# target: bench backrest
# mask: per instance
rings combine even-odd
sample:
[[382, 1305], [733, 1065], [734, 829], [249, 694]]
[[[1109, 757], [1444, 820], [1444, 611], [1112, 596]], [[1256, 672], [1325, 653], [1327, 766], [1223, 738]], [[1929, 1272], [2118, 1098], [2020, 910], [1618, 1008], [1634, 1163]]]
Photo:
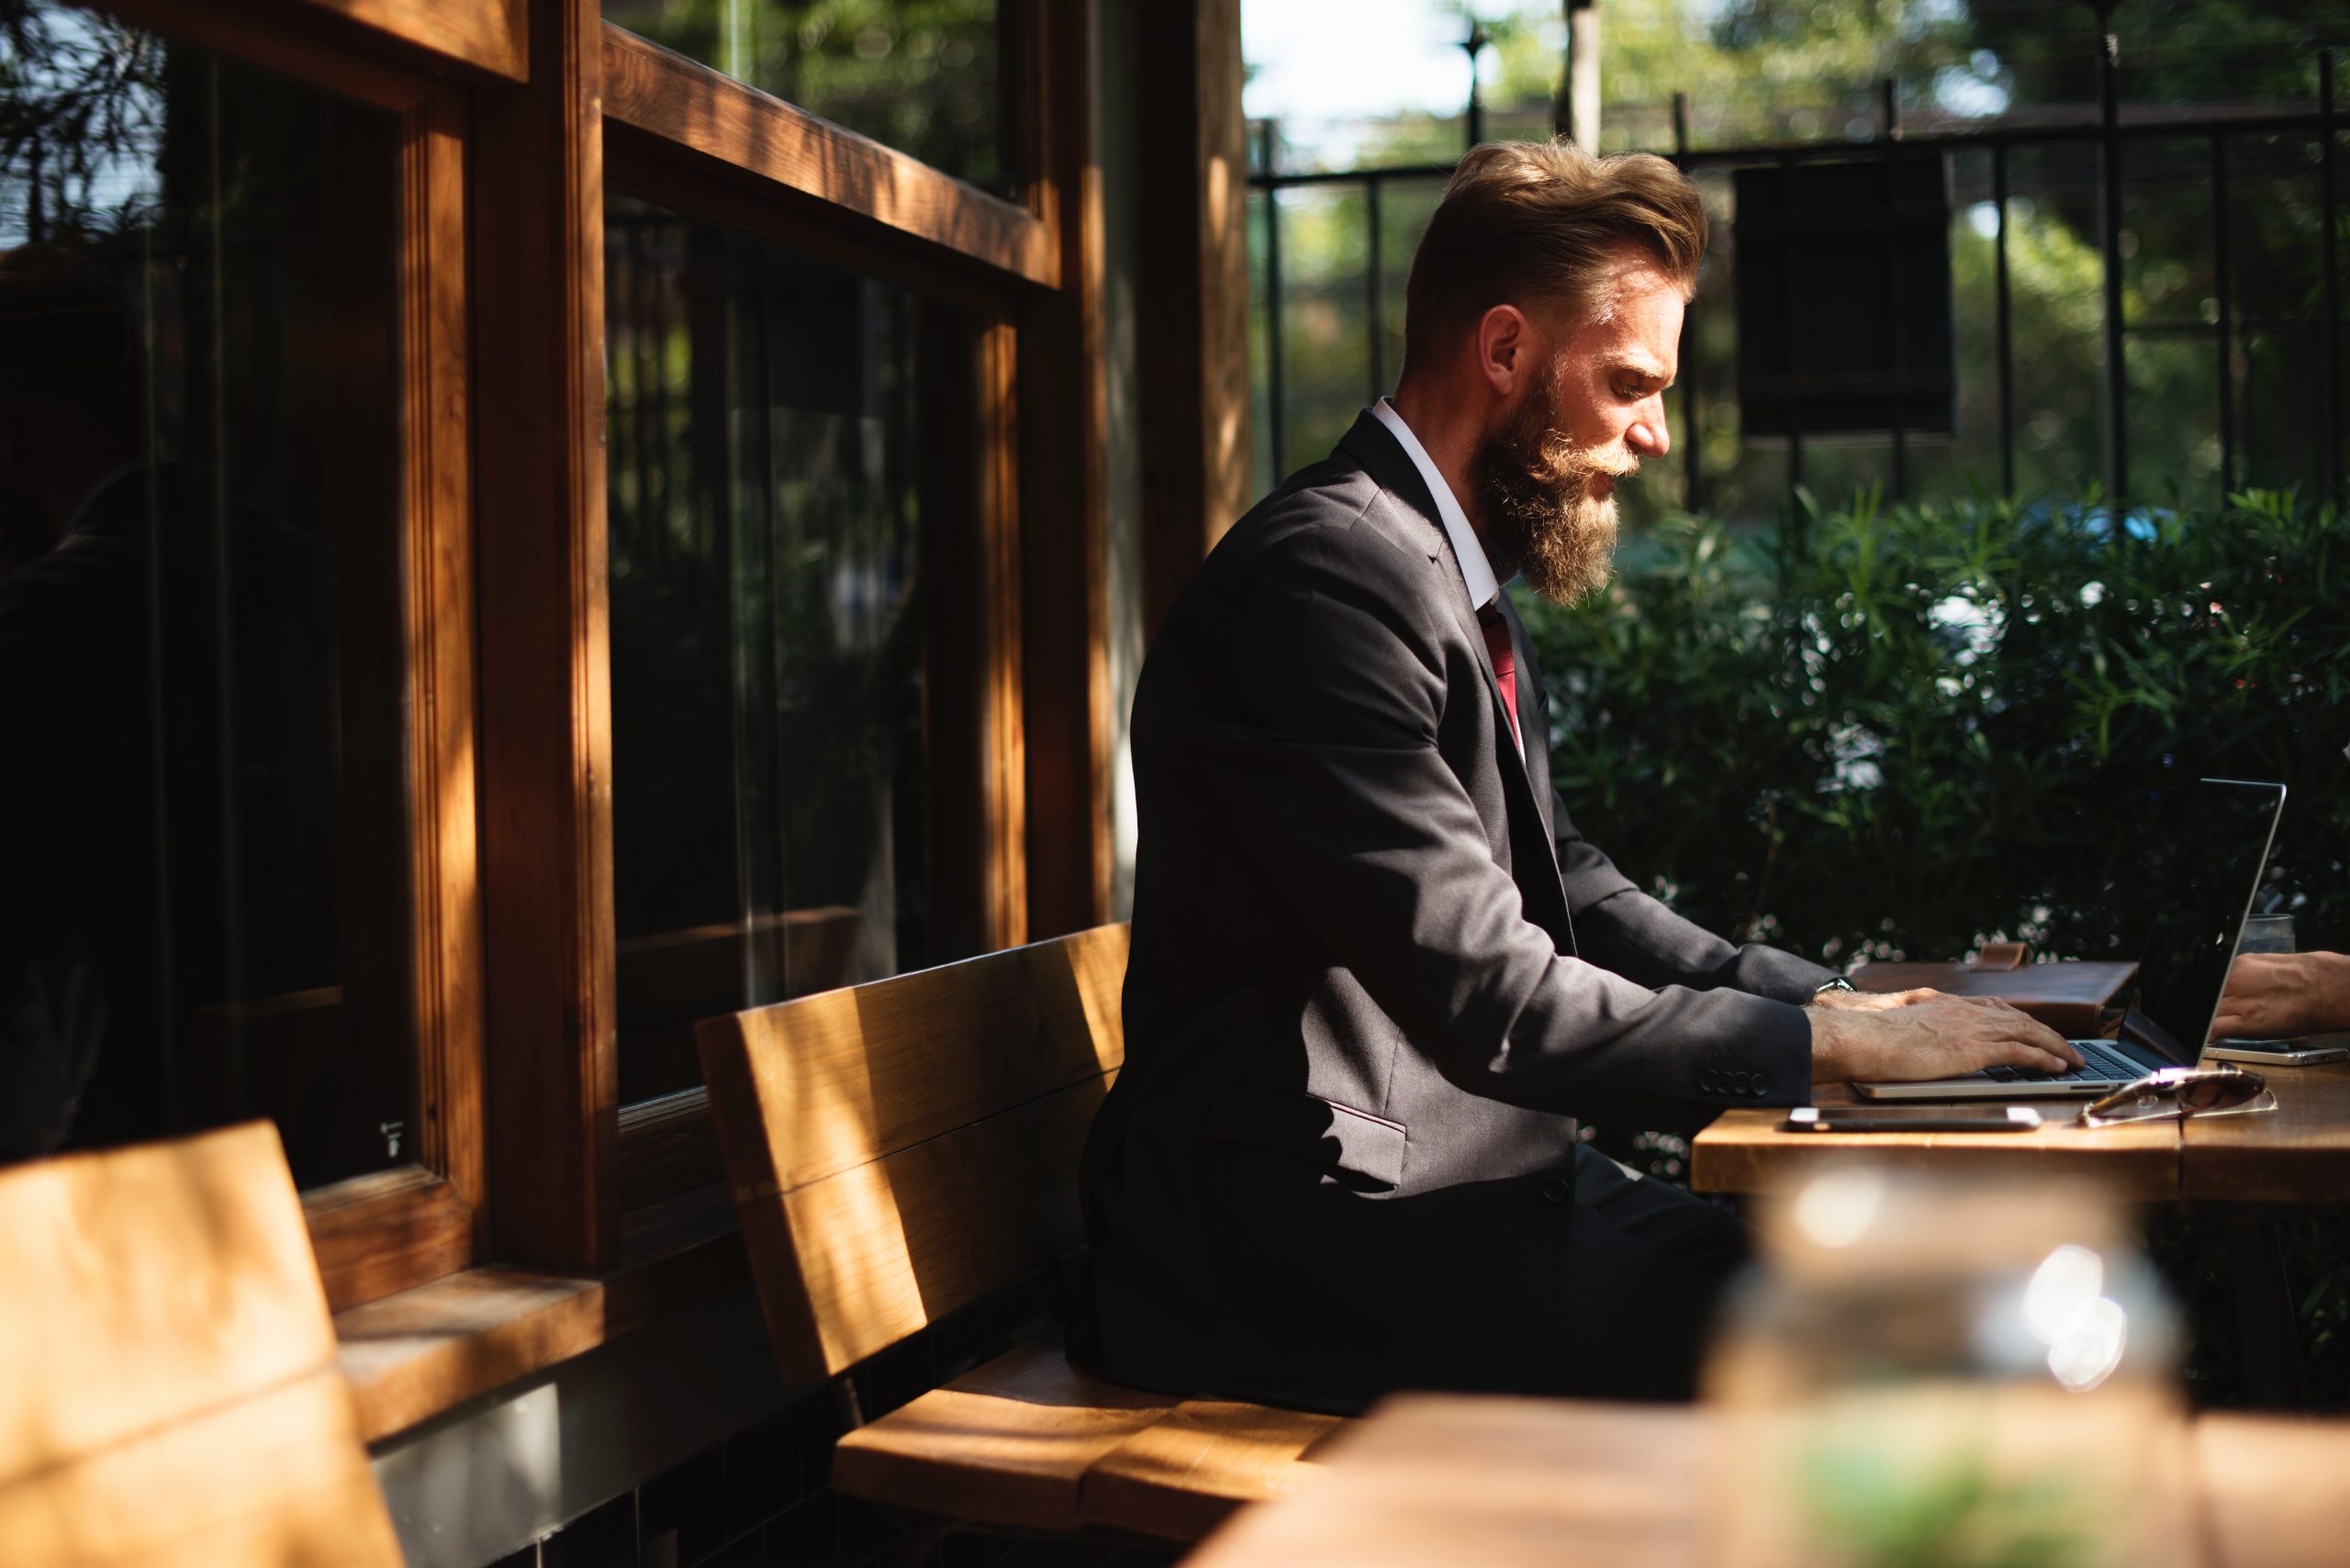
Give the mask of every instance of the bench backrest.
[[708, 1021], [697, 1030], [707, 1083], [751, 1261], [778, 1361], [788, 1381], [814, 1382], [839, 1372], [944, 1316], [1027, 1279], [1082, 1240], [1074, 1173], [1090, 1123], [1123, 1058], [1120, 998], [1128, 948], [1123, 924]]
[[182, 1140], [45, 1160], [0, 1172], [0, 1562], [98, 1568], [134, 1564], [157, 1568], [399, 1568], [401, 1554], [359, 1438], [304, 1219], [274, 1127], [259, 1122]]

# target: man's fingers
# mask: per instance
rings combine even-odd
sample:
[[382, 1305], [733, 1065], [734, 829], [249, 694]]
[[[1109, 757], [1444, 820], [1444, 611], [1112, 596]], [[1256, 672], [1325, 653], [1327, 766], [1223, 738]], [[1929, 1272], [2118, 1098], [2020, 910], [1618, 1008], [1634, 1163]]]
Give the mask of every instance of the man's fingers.
[[2009, 1036], [2021, 1051], [2041, 1059], [2019, 1064], [2044, 1067], [2056, 1071], [2070, 1070], [2083, 1066], [2083, 1058], [2077, 1049], [2054, 1031], [2018, 1013], [2017, 1020], [2020, 1026]]

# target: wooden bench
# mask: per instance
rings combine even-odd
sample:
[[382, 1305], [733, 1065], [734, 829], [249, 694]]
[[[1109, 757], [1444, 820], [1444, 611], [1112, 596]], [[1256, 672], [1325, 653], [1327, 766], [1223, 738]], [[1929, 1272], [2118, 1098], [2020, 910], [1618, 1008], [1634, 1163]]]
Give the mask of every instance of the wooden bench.
[[[950, 1316], [1032, 1281], [1083, 1242], [1075, 1171], [1089, 1126], [1124, 1058], [1120, 1004], [1128, 933], [1117, 924], [937, 969], [707, 1021], [698, 1032], [711, 1098], [771, 1338], [787, 1383], [809, 1385], [841, 1374]], [[1280, 1494], [1307, 1472], [1308, 1451], [1342, 1424], [1340, 1418], [1222, 1400], [1185, 1399], [1110, 1384], [1072, 1367], [1057, 1345], [1026, 1344], [847, 1433], [835, 1450], [834, 1486], [866, 1500], [954, 1521], [1024, 1530], [1109, 1532], [1194, 1540], [1242, 1504]]]
[[399, 1568], [402, 1556], [360, 1439], [300, 1206], [274, 1127], [260, 1122], [186, 1139], [41, 1161], [0, 1172], [0, 1563], [73, 1568]]

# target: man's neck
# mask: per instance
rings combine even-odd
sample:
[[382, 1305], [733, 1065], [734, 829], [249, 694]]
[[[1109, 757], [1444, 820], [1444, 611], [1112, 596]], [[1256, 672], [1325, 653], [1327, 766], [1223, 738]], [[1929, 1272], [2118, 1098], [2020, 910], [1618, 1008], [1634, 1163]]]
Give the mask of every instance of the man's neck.
[[1474, 532], [1482, 541], [1486, 531], [1472, 475], [1473, 464], [1482, 434], [1478, 416], [1471, 400], [1444, 396], [1441, 389], [1406, 375], [1388, 399], [1447, 482]]

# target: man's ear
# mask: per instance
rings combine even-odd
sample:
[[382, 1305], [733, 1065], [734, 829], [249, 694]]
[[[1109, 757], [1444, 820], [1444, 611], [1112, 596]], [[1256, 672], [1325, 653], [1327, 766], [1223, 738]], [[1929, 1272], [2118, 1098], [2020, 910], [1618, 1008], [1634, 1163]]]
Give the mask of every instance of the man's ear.
[[1515, 394], [1531, 364], [1530, 321], [1517, 307], [1505, 303], [1491, 307], [1479, 320], [1474, 343], [1477, 369], [1494, 393], [1505, 398]]

